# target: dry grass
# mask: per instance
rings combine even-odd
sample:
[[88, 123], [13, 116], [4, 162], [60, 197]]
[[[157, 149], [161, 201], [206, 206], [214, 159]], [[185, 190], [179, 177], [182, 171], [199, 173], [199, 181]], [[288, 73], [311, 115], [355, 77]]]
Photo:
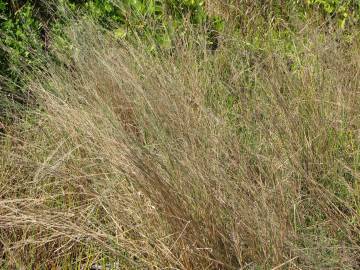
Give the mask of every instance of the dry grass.
[[114, 40], [90, 23], [74, 25], [70, 32], [72, 50], [59, 55], [67, 65], [52, 63], [28, 86], [38, 99], [39, 107], [8, 129], [0, 154], [0, 240], [4, 267], [22, 269], [49, 268], [59, 266], [63, 269], [86, 268], [94, 261], [105, 259], [111, 262], [118, 261], [125, 269], [356, 269], [360, 263], [359, 213], [360, 115], [359, 82], [360, 59], [358, 42], [337, 42], [334, 35], [324, 35], [320, 30], [306, 31], [292, 40], [294, 49], [283, 53], [285, 45], [269, 36], [262, 37], [263, 47], [252, 48], [247, 41], [239, 42], [240, 38], [226, 39], [216, 53], [208, 53], [183, 44], [170, 53], [151, 54], [140, 46]]

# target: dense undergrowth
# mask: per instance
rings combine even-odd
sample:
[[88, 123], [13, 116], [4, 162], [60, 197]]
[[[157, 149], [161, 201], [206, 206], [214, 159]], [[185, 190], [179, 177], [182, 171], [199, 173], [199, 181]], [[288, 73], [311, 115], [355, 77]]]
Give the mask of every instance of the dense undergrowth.
[[[1, 95], [2, 113], [0, 164], [0, 268], [5, 269], [90, 269], [92, 264], [105, 265], [112, 269], [358, 269], [360, 265], [360, 100], [359, 96], [360, 44], [356, 1], [311, 1], [306, 4], [289, 1], [177, 1], [173, 8], [190, 5], [190, 9], [173, 11], [168, 5], [166, 23], [153, 17], [143, 17], [143, 28], [137, 16], [125, 21], [112, 18], [116, 9], [124, 13], [127, 9], [116, 4], [126, 1], [84, 1], [81, 5], [89, 9], [82, 12], [74, 5], [58, 10], [47, 35], [48, 45], [39, 43], [39, 50], [25, 50], [13, 55], [14, 45], [3, 46], [6, 68], [14, 67], [11, 75], [3, 73], [5, 95]], [[21, 92], [22, 102], [8, 97], [9, 89]], [[179, 11], [176, 29], [169, 32], [169, 20], [175, 16]], [[128, 1], [142, 10], [146, 1]], [[16, 64], [18, 55], [29, 62]], [[161, 41], [165, 32], [170, 43]], [[200, 19], [190, 17], [201, 12]]]

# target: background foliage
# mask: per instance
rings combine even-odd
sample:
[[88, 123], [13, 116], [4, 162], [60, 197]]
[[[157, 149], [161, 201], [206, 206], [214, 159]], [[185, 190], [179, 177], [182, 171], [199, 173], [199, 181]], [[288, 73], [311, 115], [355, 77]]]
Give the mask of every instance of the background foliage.
[[48, 1], [34, 0], [30, 1], [14, 0], [9, 1], [0, 0], [0, 75], [3, 79], [1, 85], [3, 90], [0, 96], [0, 103], [3, 109], [0, 116], [7, 110], [9, 103], [20, 104], [27, 103], [28, 93], [24, 93], [22, 87], [22, 71], [30, 66], [39, 66], [43, 65], [38, 54], [49, 53], [48, 48], [51, 41], [48, 36], [51, 31], [61, 40], [63, 30], [66, 25], [66, 20], [63, 16], [63, 12], [67, 10], [89, 17], [99, 22], [107, 28], [112, 30], [115, 37], [120, 38], [131, 38], [134, 33], [153, 42], [148, 47], [153, 50], [158, 47], [169, 48], [176, 33], [185, 32], [187, 23], [206, 26], [208, 30], [208, 42], [216, 47], [216, 33], [222, 29], [223, 25], [221, 18], [214, 16], [209, 16], [204, 9], [204, 1], [196, 0], [127, 0], [123, 1], [103, 0], [68, 0]]
[[[107, 0], [66, 0], [50, 1], [33, 0], [29, 1], [17, 0], [0, 0], [0, 20], [1, 46], [0, 55], [1, 59], [0, 74], [15, 77], [16, 69], [23, 64], [33, 64], [33, 52], [41, 48], [46, 49], [48, 45], [47, 34], [51, 29], [56, 28], [60, 33], [63, 26], [59, 21], [61, 17], [56, 10], [59, 4], [79, 13], [90, 16], [108, 27], [112, 27], [116, 36], [122, 38], [135, 31], [144, 35], [155, 38], [157, 45], [170, 47], [173, 34], [177, 31], [185, 31], [185, 22], [201, 25], [206, 24], [209, 29], [210, 37], [215, 36], [210, 32], [223, 30], [224, 24], [222, 17], [209, 14], [206, 10], [204, 0], [128, 0], [121, 1]], [[356, 0], [292, 0], [290, 1], [251, 1], [253, 5], [260, 6], [268, 20], [278, 19], [288, 21], [294, 10], [298, 15], [306, 20], [306, 15], [315, 12], [321, 13], [325, 18], [337, 21], [341, 29], [358, 23], [360, 14], [360, 2]], [[247, 1], [238, 1], [223, 1], [241, 10], [246, 10]], [[216, 40], [210, 38], [209, 43], [216, 43]]]

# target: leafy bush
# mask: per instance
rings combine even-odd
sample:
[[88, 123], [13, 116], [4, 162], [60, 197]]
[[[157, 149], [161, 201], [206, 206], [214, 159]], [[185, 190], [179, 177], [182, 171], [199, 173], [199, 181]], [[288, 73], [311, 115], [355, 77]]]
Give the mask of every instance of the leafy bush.
[[319, 7], [322, 12], [326, 15], [329, 15], [333, 17], [336, 17], [338, 21], [341, 28], [344, 28], [346, 23], [349, 21], [357, 23], [359, 19], [360, 13], [360, 2], [356, 0], [307, 0], [307, 3], [311, 6], [315, 6]]
[[[175, 33], [184, 32], [184, 23], [205, 25], [209, 30], [209, 43], [217, 43], [216, 34], [224, 27], [224, 22], [220, 17], [208, 14], [205, 8], [205, 0], [124, 0], [62, 0], [45, 4], [40, 1], [25, 1], [18, 0], [12, 1], [0, 0], [0, 24], [1, 40], [0, 58], [2, 59], [0, 67], [0, 74], [9, 76], [9, 71], [14, 77], [14, 73], [21, 63], [30, 64], [34, 61], [30, 54], [36, 49], [47, 47], [43, 40], [47, 33], [55, 24], [58, 32], [61, 32], [62, 24], [56, 23], [59, 19], [49, 7], [63, 5], [75, 12], [89, 15], [109, 28], [113, 28], [114, 35], [120, 38], [124, 38], [134, 31], [145, 36], [150, 36], [155, 39], [157, 46], [169, 47]], [[339, 20], [341, 27], [345, 27], [346, 22], [357, 22], [360, 14], [359, 2], [355, 0], [306, 0], [307, 8], [318, 8], [325, 14], [335, 17]], [[283, 2], [273, 1], [264, 3], [257, 1], [246, 2], [228, 1], [234, 5], [245, 9], [246, 5], [253, 5], [264, 11], [264, 16], [275, 16], [285, 19], [290, 14], [284, 10], [292, 9], [299, 13], [305, 11], [304, 6], [296, 1], [289, 1], [283, 6]]]
[[[3, 63], [0, 67], [1, 72], [10, 71], [17, 66], [19, 66], [21, 61], [25, 61], [29, 64], [31, 64], [31, 60], [30, 56], [31, 52], [30, 48], [34, 49], [40, 46], [39, 40], [41, 25], [40, 21], [35, 18], [34, 8], [31, 4], [27, 3], [18, 10], [12, 10], [7, 2], [1, 1], [0, 4], [1, 35], [2, 55], [7, 58], [8, 62]], [[9, 66], [10, 62], [13, 66]]]
[[24, 91], [22, 85], [22, 76], [20, 71], [23, 67], [34, 66], [38, 66], [40, 58], [34, 57], [38, 51], [42, 51], [44, 45], [41, 41], [41, 22], [36, 18], [35, 13], [34, 6], [29, 3], [27, 3], [22, 6], [10, 6], [10, 1], [7, 2], [0, 0], [0, 121], [4, 115], [8, 114], [11, 108], [18, 107], [28, 102], [28, 96]]

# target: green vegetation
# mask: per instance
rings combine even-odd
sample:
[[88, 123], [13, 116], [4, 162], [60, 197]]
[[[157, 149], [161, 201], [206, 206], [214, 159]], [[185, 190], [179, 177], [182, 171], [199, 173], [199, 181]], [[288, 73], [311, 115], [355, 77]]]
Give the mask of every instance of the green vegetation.
[[89, 269], [95, 264], [113, 269], [357, 269], [360, 265], [360, 75], [359, 1], [342, 1], [166, 0], [0, 1], [0, 237], [0, 269]]
[[[203, 1], [197, 1], [170, 0], [164, 1], [150, 0], [129, 0], [125, 1], [95, 0], [78, 1], [74, 0], [44, 1], [35, 0], [31, 1], [8, 1], [0, 0], [0, 34], [1, 38], [0, 45], [0, 74], [3, 78], [2, 88], [6, 91], [7, 96], [16, 101], [15, 105], [26, 103], [28, 93], [24, 93], [23, 88], [22, 72], [30, 67], [43, 65], [41, 54], [50, 53], [48, 48], [53, 41], [48, 37], [52, 33], [56, 35], [55, 40], [62, 40], [62, 46], [67, 46], [64, 31], [68, 18], [63, 17], [71, 10], [79, 18], [90, 17], [98, 22], [107, 29], [112, 31], [117, 38], [133, 38], [134, 33], [153, 42], [149, 46], [150, 50], [155, 50], [159, 47], [170, 49], [176, 36], [183, 35], [186, 31], [185, 21], [189, 20], [189, 24], [204, 25], [208, 28], [208, 41], [214, 48], [216, 41], [216, 33], [224, 26], [220, 17], [206, 15]], [[0, 100], [3, 107], [8, 107], [10, 101], [3, 94]], [[0, 116], [4, 113], [0, 111]]]

